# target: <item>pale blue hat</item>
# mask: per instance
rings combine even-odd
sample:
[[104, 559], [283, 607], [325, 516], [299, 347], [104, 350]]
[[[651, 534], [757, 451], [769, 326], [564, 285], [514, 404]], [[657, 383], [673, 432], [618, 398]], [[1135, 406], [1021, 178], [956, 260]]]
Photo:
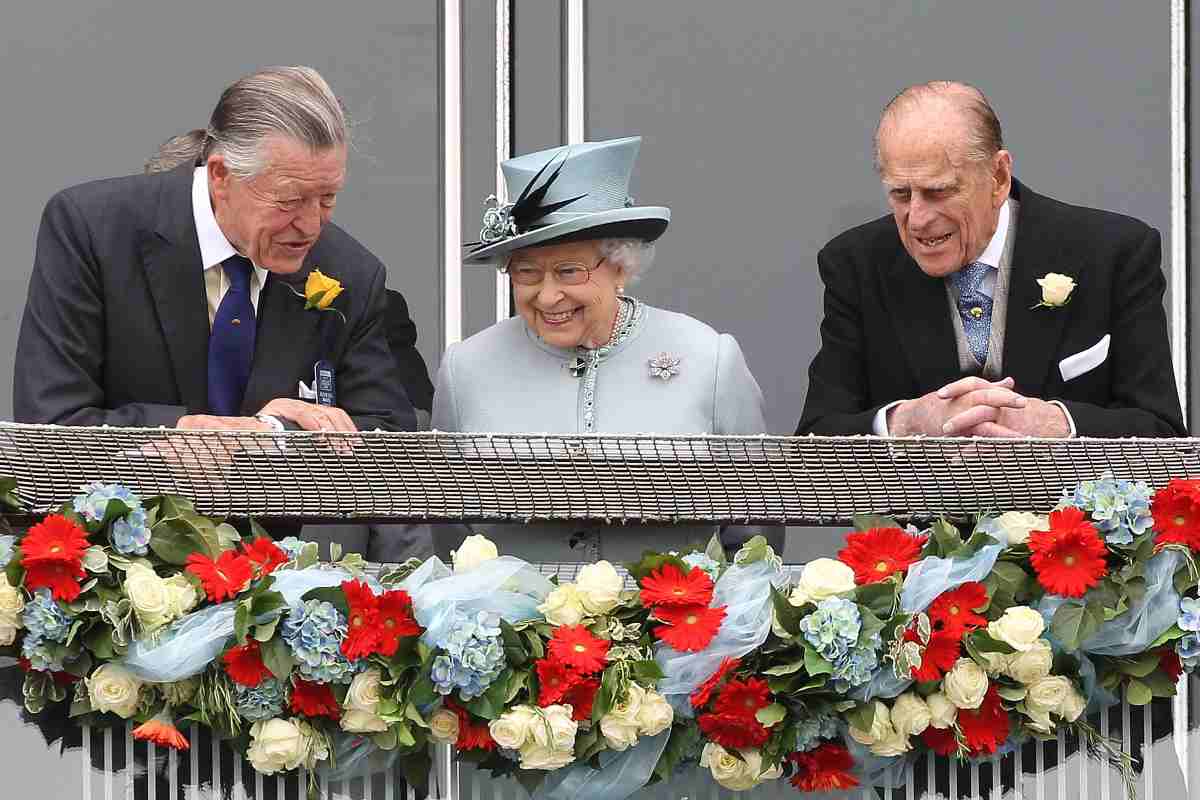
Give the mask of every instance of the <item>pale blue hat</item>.
[[497, 257], [525, 247], [575, 240], [615, 237], [654, 241], [664, 232], [670, 222], [670, 209], [659, 206], [636, 206], [627, 192], [642, 137], [627, 137], [599, 142], [588, 142], [531, 153], [502, 162], [501, 167], [511, 202], [497, 207], [495, 197], [489, 197], [484, 212], [479, 241], [466, 245], [473, 248], [463, 259], [468, 262], [496, 261]]

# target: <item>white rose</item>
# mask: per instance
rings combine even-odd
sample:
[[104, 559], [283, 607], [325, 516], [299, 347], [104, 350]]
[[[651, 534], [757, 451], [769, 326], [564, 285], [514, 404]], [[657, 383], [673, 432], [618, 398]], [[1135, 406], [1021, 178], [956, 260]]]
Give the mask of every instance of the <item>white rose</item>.
[[15, 640], [17, 632], [22, 626], [20, 616], [24, 606], [24, 601], [21, 592], [9, 584], [5, 575], [0, 571], [0, 645], [11, 645]]
[[139, 621], [146, 632], [150, 632], [172, 620], [170, 595], [162, 579], [149, 567], [135, 562], [127, 569], [124, 584], [124, 590]]
[[891, 711], [891, 720], [894, 728], [909, 735], [919, 735], [930, 725], [932, 717], [931, 711], [927, 703], [919, 696], [911, 692], [902, 693], [894, 702]]
[[1026, 708], [1026, 715], [1029, 719], [1029, 726], [1040, 733], [1047, 734], [1052, 733], [1054, 729], [1054, 724], [1048, 712], [1042, 711], [1033, 711]]
[[12, 645], [15, 641], [19, 627], [15, 619], [7, 617], [0, 617], [0, 646], [5, 646]]
[[124, 667], [110, 661], [98, 667], [86, 681], [92, 707], [97, 711], [114, 713], [125, 719], [132, 717], [138, 709], [140, 689], [143, 683]]
[[442, 708], [433, 713], [429, 720], [431, 738], [438, 742], [451, 744], [457, 741], [460, 730], [460, 724], [458, 714], [448, 708]]
[[647, 690], [636, 716], [640, 735], [654, 736], [670, 728], [673, 722], [673, 708], [660, 693], [653, 690]]
[[1061, 715], [1063, 705], [1073, 688], [1068, 678], [1061, 676], [1047, 676], [1029, 685], [1024, 703], [1027, 710], [1034, 714], [1046, 714], [1053, 713]]
[[458, 549], [451, 553], [452, 560], [455, 574], [470, 571], [484, 562], [497, 558], [499, 554], [496, 545], [484, 536], [479, 534], [467, 536]]
[[992, 638], [1005, 643], [1021, 652], [1031, 649], [1045, 630], [1045, 621], [1039, 612], [1026, 606], [1014, 606], [1005, 610], [1001, 618], [988, 624], [988, 633]]
[[565, 767], [574, 761], [574, 750], [559, 750], [530, 743], [520, 749], [520, 767], [524, 769], [555, 770]]
[[312, 754], [313, 744], [310, 738], [298, 722], [294, 720], [275, 718], [256, 722], [250, 728], [251, 742], [247, 751], [247, 757], [256, 771], [269, 776], [277, 772], [292, 770], [309, 761]]
[[1008, 669], [1012, 656], [1018, 654], [1009, 654], [992, 651], [979, 653], [982, 668], [991, 676], [995, 676], [1005, 672]]
[[1032, 684], [1049, 675], [1053, 661], [1053, 653], [1049, 643], [1043, 639], [1039, 639], [1026, 651], [1014, 653], [1008, 660], [1008, 664], [1005, 672], [1011, 677], [1021, 683], [1027, 685]]
[[871, 728], [867, 730], [862, 730], [851, 725], [849, 731], [851, 737], [861, 744], [869, 746], [888, 738], [894, 735], [894, 728], [891, 722], [890, 710], [882, 701], [874, 700], [874, 713]]
[[199, 604], [200, 596], [191, 582], [182, 573], [167, 578], [164, 582], [169, 595], [171, 612], [172, 616], [178, 618], [194, 609]]
[[912, 746], [909, 735], [904, 731], [893, 726], [890, 735], [869, 746], [870, 752], [881, 757], [888, 757], [901, 755], [910, 750]]
[[1082, 715], [1085, 710], [1087, 705], [1087, 700], [1075, 688], [1073, 684], [1069, 688], [1067, 695], [1060, 705], [1060, 716], [1068, 722], [1074, 722]]
[[345, 712], [342, 716], [340, 722], [342, 729], [348, 732], [365, 733], [382, 732], [387, 730], [388, 724], [378, 716], [378, 708], [381, 697], [381, 688], [380, 684], [381, 672], [377, 667], [355, 675], [348, 690], [344, 703]]
[[536, 710], [527, 705], [519, 705], [506, 712], [499, 717], [489, 723], [489, 732], [500, 748], [511, 750], [519, 749], [524, 745], [529, 737], [532, 725], [539, 722]]
[[828, 598], [851, 591], [855, 588], [854, 573], [852, 568], [837, 559], [819, 558], [807, 563], [801, 573], [801, 578], [788, 599], [793, 606], [800, 606], [809, 602], [816, 603]]
[[1047, 273], [1044, 277], [1037, 279], [1037, 283], [1042, 289], [1042, 301], [1045, 305], [1057, 307], [1064, 305], [1068, 301], [1071, 294], [1076, 285], [1075, 281], [1069, 276], [1057, 273]]
[[636, 725], [637, 717], [647, 693], [645, 689], [638, 684], [631, 682], [628, 687], [625, 697], [613, 705], [610, 713], [617, 717]]
[[700, 766], [709, 768], [714, 779], [723, 787], [732, 791], [745, 791], [753, 788], [761, 782], [778, 778], [783, 773], [778, 766], [763, 771], [761, 752], [756, 750], [739, 750], [737, 755], [730, 753], [718, 744], [710, 742], [703, 747]]
[[931, 715], [930, 724], [933, 728], [944, 730], [949, 728], [955, 724], [958, 709], [946, 697], [942, 692], [936, 692], [926, 697], [925, 701]]
[[976, 709], [980, 706], [989, 687], [989, 679], [984, 669], [970, 658], [960, 658], [944, 679], [944, 691], [947, 698], [959, 709]]
[[536, 720], [532, 723], [530, 732], [534, 744], [540, 747], [561, 750], [573, 751], [578, 724], [572, 717], [572, 708], [567, 705], [556, 704], [542, 708]]
[[1000, 534], [997, 538], [1003, 543], [1014, 545], [1024, 544], [1028, 539], [1030, 532], [1036, 530], [1049, 530], [1048, 517], [1028, 512], [1009, 511], [999, 515], [995, 521]]
[[584, 609], [592, 615], [604, 614], [610, 612], [618, 605], [620, 593], [624, 586], [624, 581], [610, 562], [602, 560], [585, 566], [579, 571], [575, 583]]
[[623, 751], [638, 742], [639, 726], [636, 721], [609, 713], [600, 718], [600, 729], [610, 749], [617, 751]]
[[568, 583], [556, 587], [536, 609], [554, 626], [573, 625], [578, 625], [584, 618], [586, 614], [580, 594], [574, 584]]

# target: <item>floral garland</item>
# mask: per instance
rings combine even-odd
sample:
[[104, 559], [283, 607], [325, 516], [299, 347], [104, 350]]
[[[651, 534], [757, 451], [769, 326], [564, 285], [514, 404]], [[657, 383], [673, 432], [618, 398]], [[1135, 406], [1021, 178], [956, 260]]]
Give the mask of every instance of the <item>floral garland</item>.
[[[1080, 484], [1047, 516], [1018, 512], [980, 516], [967, 537], [941, 519], [922, 531], [879, 517], [861, 517], [837, 557], [810, 561], [792, 585], [765, 540], [754, 538], [729, 563], [719, 545], [684, 553], [649, 553], [629, 568], [636, 590], [607, 561], [586, 565], [571, 583], [554, 583], [481, 536], [468, 537], [448, 568], [435, 558], [371, 578], [354, 554], [319, 564], [316, 545], [290, 538], [275, 542], [253, 522], [247, 537], [175, 496], [142, 499], [120, 485], [94, 484], [20, 537], [0, 534], [0, 655], [14, 656], [25, 671], [24, 700], [30, 712], [67, 700], [80, 724], [136, 723], [133, 737], [184, 751], [190, 746], [176, 723], [199, 722], [230, 742], [260, 773], [348, 768], [370, 751], [390, 754], [416, 786], [428, 779], [431, 743], [454, 743], [463, 758], [533, 788], [562, 779], [546, 796], [624, 796], [691, 763], [708, 769], [719, 784], [736, 792], [782, 777], [804, 792], [887, 784], [924, 750], [962, 759], [993, 756], [1068, 727], [1122, 771], [1132, 797], [1132, 760], [1087, 723], [1086, 715], [1123, 696], [1134, 705], [1173, 695], [1178, 676], [1200, 664], [1200, 569], [1200, 480], [1173, 480], [1160, 490], [1107, 476]], [[587, 780], [617, 770], [617, 761], [630, 777], [622, 788], [587, 789]], [[0, 503], [15, 506], [14, 482], [0, 479]]]

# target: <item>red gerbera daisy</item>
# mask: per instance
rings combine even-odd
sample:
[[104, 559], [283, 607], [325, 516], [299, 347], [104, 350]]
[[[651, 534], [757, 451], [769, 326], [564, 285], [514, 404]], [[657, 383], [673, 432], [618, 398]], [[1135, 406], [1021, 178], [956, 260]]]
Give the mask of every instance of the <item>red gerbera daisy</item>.
[[30, 529], [21, 541], [22, 565], [28, 567], [34, 564], [56, 563], [69, 564], [79, 564], [89, 545], [86, 531], [63, 515], [55, 514], [48, 516], [42, 521]]
[[604, 668], [606, 662], [605, 658], [610, 645], [609, 641], [596, 637], [582, 625], [556, 627], [548, 644], [548, 650], [551, 657], [562, 664], [571, 667], [586, 675], [598, 672]]
[[196, 576], [200, 581], [209, 600], [215, 602], [234, 597], [246, 587], [254, 576], [254, 565], [250, 559], [230, 549], [221, 553], [215, 561], [198, 552], [190, 554], [186, 561], [186, 570]]
[[726, 608], [722, 606], [714, 608], [699, 606], [686, 606], [684, 607], [660, 607], [654, 610], [655, 617], [665, 624], [655, 627], [653, 631], [655, 637], [663, 641], [676, 650], [684, 652], [696, 652], [704, 650], [716, 635], [726, 614]]
[[729, 673], [740, 665], [740, 659], [724, 658], [716, 671], [697, 688], [690, 696], [690, 701], [693, 708], [700, 708], [707, 704], [714, 690]]
[[580, 675], [569, 669], [561, 662], [555, 659], [544, 658], [537, 662], [536, 667], [540, 689], [538, 699], [538, 704], [543, 707], [556, 704], [562, 701], [565, 694], [580, 681]]
[[[946, 630], [932, 631], [930, 639], [922, 654], [922, 665], [912, 671], [913, 679], [920, 682], [940, 680], [954, 665], [961, 655], [961, 634]], [[919, 642], [916, 631], [911, 628], [905, 631], [905, 641]]]
[[251, 638], [247, 638], [246, 643], [230, 648], [222, 657], [226, 671], [234, 682], [247, 687], [256, 687], [272, 674], [263, 661], [259, 643]]
[[187, 751], [190, 746], [188, 741], [176, 727], [170, 717], [160, 714], [132, 730], [132, 735], [135, 740], [149, 741], [162, 746], [181, 751]]
[[1175, 650], [1171, 648], [1164, 648], [1158, 651], [1159, 657], [1159, 669], [1166, 674], [1170, 678], [1172, 682], [1177, 681], [1183, 671], [1183, 666]]
[[828, 792], [856, 788], [859, 784], [858, 779], [848, 771], [854, 767], [853, 759], [845, 745], [827, 742], [811, 751], [791, 753], [787, 758], [796, 765], [796, 771], [790, 779], [791, 784], [800, 791], [811, 792]]
[[1107, 551], [1105, 544], [1095, 527], [1079, 508], [1067, 507], [1049, 514], [1050, 531], [1031, 531], [1028, 542], [1031, 552], [1031, 561], [1039, 582], [1048, 592], [1069, 597], [1081, 597], [1107, 573], [1106, 559]]
[[445, 706], [455, 712], [459, 721], [459, 732], [455, 745], [461, 751], [476, 749], [490, 751], [496, 749], [496, 744], [490, 733], [488, 726], [485, 722], [476, 722], [464, 708], [452, 700], [448, 699]]
[[986, 618], [974, 611], [987, 605], [988, 598], [985, 586], [979, 582], [968, 582], [955, 589], [941, 594], [929, 605], [928, 614], [935, 626], [959, 635], [985, 626], [989, 623]]
[[293, 682], [290, 705], [291, 709], [294, 713], [310, 717], [318, 717], [323, 716], [335, 720], [341, 719], [341, 706], [337, 701], [329, 685], [296, 678]]
[[82, 567], [61, 563], [43, 563], [29, 566], [24, 577], [24, 587], [30, 591], [40, 588], [50, 588], [53, 598], [66, 602], [71, 602], [78, 598], [82, 590], [81, 580], [86, 574]]
[[562, 703], [572, 707], [572, 718], [576, 721], [583, 721], [591, 718], [596, 694], [601, 684], [600, 678], [583, 678], [569, 688], [562, 698]]
[[341, 587], [349, 605], [349, 616], [347, 633], [341, 644], [341, 651], [349, 659], [363, 658], [377, 652], [381, 643], [382, 629], [377, 623], [379, 614], [379, 600], [365, 583], [356, 580], [343, 582]]
[[268, 537], [259, 537], [249, 543], [243, 543], [244, 554], [257, 566], [260, 575], [267, 575], [272, 573], [275, 569], [284, 564], [289, 560], [287, 553], [280, 548]]
[[416, 621], [413, 614], [411, 597], [404, 590], [389, 590], [378, 598], [378, 610], [376, 622], [379, 628], [380, 642], [378, 652], [387, 657], [394, 655], [399, 645], [399, 640], [404, 637], [419, 636], [423, 630]]
[[855, 532], [847, 535], [847, 545], [838, 554], [838, 558], [854, 570], [856, 583], [860, 585], [882, 581], [897, 572], [903, 573], [920, 558], [920, 552], [927, 539], [924, 535], [911, 535], [897, 527], [871, 529], [865, 532]]
[[1183, 544], [1194, 550], [1200, 550], [1200, 493], [1196, 490], [1200, 482], [1195, 479], [1186, 480], [1174, 479], [1154, 494], [1151, 501], [1151, 510], [1157, 535], [1156, 540], [1157, 544], [1174, 543]]
[[989, 688], [979, 708], [975, 709], [960, 709], [957, 715], [957, 721], [971, 756], [978, 756], [984, 753], [994, 754], [999, 746], [1007, 739], [1010, 731], [1010, 721], [1008, 713], [1004, 709], [994, 683]]
[[643, 604], [649, 607], [707, 605], [711, 602], [714, 586], [712, 579], [700, 567], [693, 567], [686, 575], [674, 564], [668, 562], [641, 581], [641, 597]]
[[698, 716], [698, 722], [701, 729], [708, 738], [727, 749], [747, 749], [760, 747], [769, 737], [770, 731], [753, 717], [740, 714], [728, 714], [709, 712]]
[[958, 744], [954, 728], [939, 729], [929, 725], [921, 735], [922, 739], [929, 748], [938, 755], [947, 756], [955, 755], [958, 750]]
[[745, 680], [730, 680], [720, 692], [713, 706], [713, 710], [717, 713], [753, 717], [757, 711], [770, 704], [770, 690], [766, 681], [758, 678], [752, 678]]

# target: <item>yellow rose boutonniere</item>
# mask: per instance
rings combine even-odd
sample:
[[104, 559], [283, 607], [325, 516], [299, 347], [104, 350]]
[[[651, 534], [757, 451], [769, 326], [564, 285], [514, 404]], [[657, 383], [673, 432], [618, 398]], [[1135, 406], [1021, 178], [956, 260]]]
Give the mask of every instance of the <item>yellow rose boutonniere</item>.
[[332, 302], [345, 290], [340, 281], [324, 274], [318, 269], [314, 268], [306, 280], [303, 293], [293, 288], [294, 293], [305, 300], [304, 310], [333, 311], [345, 321], [345, 317], [340, 310], [332, 307]]
[[1057, 273], [1047, 273], [1044, 277], [1035, 280], [1042, 290], [1042, 300], [1032, 308], [1046, 307], [1051, 308], [1058, 308], [1067, 304], [1077, 283], [1069, 276]]

